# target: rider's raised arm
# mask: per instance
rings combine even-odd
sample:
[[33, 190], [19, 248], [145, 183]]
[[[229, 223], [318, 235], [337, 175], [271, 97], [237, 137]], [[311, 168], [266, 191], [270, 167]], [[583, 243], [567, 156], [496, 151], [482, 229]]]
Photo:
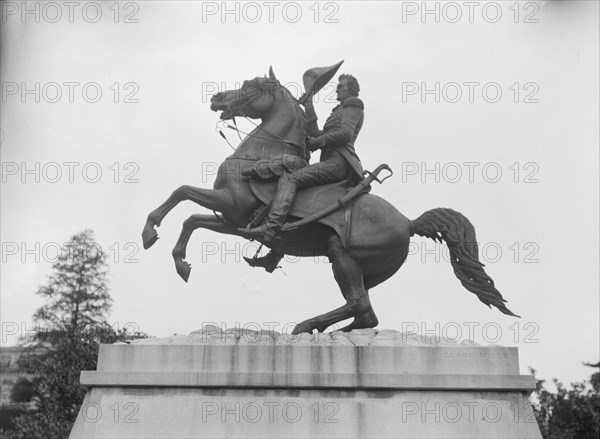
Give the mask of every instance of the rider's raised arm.
[[326, 131], [323, 136], [324, 138], [324, 148], [342, 146], [353, 140], [354, 140], [356, 130], [358, 125], [362, 123], [364, 105], [360, 99], [355, 97], [350, 97], [344, 101], [341, 111], [341, 122], [337, 128]]
[[308, 129], [308, 135], [311, 137], [318, 137], [324, 133], [319, 129], [317, 122], [318, 118], [315, 111], [312, 99], [308, 99], [304, 105], [305, 107], [306, 120]]

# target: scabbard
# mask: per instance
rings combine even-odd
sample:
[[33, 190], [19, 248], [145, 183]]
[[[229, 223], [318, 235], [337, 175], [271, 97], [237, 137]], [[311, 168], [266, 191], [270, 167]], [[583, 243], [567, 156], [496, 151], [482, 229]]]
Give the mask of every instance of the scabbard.
[[315, 213], [296, 222], [284, 224], [281, 229], [282, 232], [290, 231], [302, 226], [318, 220], [340, 209], [356, 198], [362, 193], [368, 192], [371, 183], [375, 180], [379, 181], [380, 183], [384, 180], [379, 180], [377, 176], [381, 170], [386, 169], [392, 172], [388, 165], [382, 164], [372, 172], [367, 172], [368, 177], [364, 178], [359, 184], [347, 192], [344, 196], [322, 210]]

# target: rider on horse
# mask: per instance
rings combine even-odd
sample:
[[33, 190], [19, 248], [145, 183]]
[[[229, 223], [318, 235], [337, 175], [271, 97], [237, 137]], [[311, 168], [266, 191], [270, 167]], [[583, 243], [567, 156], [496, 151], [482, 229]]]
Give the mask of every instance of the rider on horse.
[[[321, 148], [320, 162], [283, 174], [279, 179], [276, 193], [269, 213], [263, 225], [245, 231], [268, 245], [273, 243], [278, 233], [285, 222], [290, 211], [297, 191], [312, 186], [338, 182], [349, 179], [356, 183], [363, 178], [363, 170], [359, 159], [355, 152], [354, 143], [361, 129], [364, 118], [364, 104], [358, 97], [359, 87], [358, 81], [352, 75], [340, 75], [336, 91], [339, 104], [333, 109], [321, 131], [318, 127], [316, 115], [312, 101], [314, 90], [307, 89], [307, 94], [303, 100], [306, 114], [309, 135], [306, 145], [311, 152]], [[245, 258], [250, 265], [263, 267], [269, 272], [273, 271], [283, 256], [282, 252], [272, 250], [269, 255], [256, 259]]]
[[[303, 257], [326, 256], [331, 263], [333, 273], [346, 303], [327, 313], [316, 316], [297, 324], [292, 334], [323, 332], [332, 325], [346, 319], [355, 319], [341, 331], [376, 327], [378, 322], [369, 299], [370, 290], [393, 276], [405, 262], [409, 252], [410, 237], [417, 235], [446, 243], [454, 273], [464, 287], [489, 307], [494, 306], [504, 314], [515, 316], [505, 305], [505, 300], [485, 271], [479, 259], [475, 228], [464, 215], [451, 209], [437, 208], [427, 211], [412, 221], [384, 199], [368, 192], [370, 181], [383, 181], [391, 175], [389, 166], [382, 164], [352, 188], [345, 179], [360, 176], [361, 167], [352, 147], [363, 122], [363, 106], [358, 97], [358, 85], [348, 76], [341, 76], [338, 91], [339, 102], [321, 132], [317, 129], [316, 118], [310, 104], [306, 104], [306, 114], [299, 107], [333, 77], [339, 64], [330, 68], [312, 69], [313, 85], [308, 88], [305, 74], [306, 99], [297, 100], [279, 82], [270, 68], [268, 77], [245, 81], [240, 89], [219, 92], [211, 98], [211, 110], [222, 111], [220, 118], [226, 121], [240, 115], [263, 120], [221, 165], [212, 189], [181, 185], [160, 206], [149, 213], [142, 234], [144, 248], [149, 248], [159, 239], [156, 230], [168, 213], [181, 202], [188, 200], [213, 211], [215, 215], [195, 214], [186, 220], [172, 253], [177, 273], [187, 283], [192, 266], [185, 260], [187, 244], [195, 229], [202, 229], [249, 238], [248, 229], [258, 223], [271, 211], [267, 224], [254, 230], [264, 244], [266, 234], [273, 238], [279, 230], [284, 231], [276, 242], [268, 243], [278, 258], [285, 254]], [[297, 189], [310, 186], [311, 194], [291, 212], [299, 219], [283, 225]], [[279, 188], [272, 210], [269, 196], [274, 185], [262, 185], [253, 181], [253, 172], [260, 181], [279, 176], [275, 181]], [[322, 149], [321, 162], [309, 167], [307, 160], [309, 155], [306, 146], [313, 150]], [[377, 176], [385, 168], [390, 175], [380, 180]], [[330, 196], [318, 197], [319, 188], [324, 193], [330, 188]], [[255, 263], [270, 271], [275, 266], [262, 263]], [[314, 185], [345, 180], [322, 188]], [[309, 119], [311, 137], [307, 140]], [[256, 188], [267, 189], [260, 194]], [[329, 215], [337, 215], [335, 222]]]

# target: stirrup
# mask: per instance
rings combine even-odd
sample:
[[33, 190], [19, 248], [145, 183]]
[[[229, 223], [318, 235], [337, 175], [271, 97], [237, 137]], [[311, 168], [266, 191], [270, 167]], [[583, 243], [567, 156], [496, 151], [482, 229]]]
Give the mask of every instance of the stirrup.
[[249, 228], [238, 228], [238, 230], [250, 236], [255, 239], [258, 239], [262, 242], [268, 244], [274, 243], [275, 241], [280, 239], [277, 232], [272, 228], [264, 225], [258, 227], [247, 229]]
[[[243, 259], [252, 267], [261, 267], [265, 269], [269, 273], [273, 273], [276, 269], [281, 267], [277, 265], [279, 262], [275, 262], [275, 258], [271, 258], [271, 257], [267, 255], [259, 258], [256, 257], [250, 258], [244, 256]], [[270, 258], [273, 261], [269, 261]]]
[[277, 265], [281, 258], [274, 260], [276, 259], [272, 252], [262, 257], [258, 258], [259, 253], [263, 247], [263, 244], [261, 244], [256, 251], [253, 257], [249, 258], [244, 256], [244, 260], [252, 267], [260, 267], [264, 268], [267, 272], [272, 273], [276, 269], [281, 267]]

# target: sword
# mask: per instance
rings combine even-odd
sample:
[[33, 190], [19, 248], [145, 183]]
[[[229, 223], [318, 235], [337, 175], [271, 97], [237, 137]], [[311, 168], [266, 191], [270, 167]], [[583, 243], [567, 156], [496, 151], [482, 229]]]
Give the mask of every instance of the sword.
[[[368, 191], [370, 185], [374, 180], [381, 184], [388, 178], [392, 176], [393, 172], [387, 164], [380, 164], [373, 172], [365, 171], [362, 173], [369, 176], [364, 178], [360, 183], [349, 191], [341, 198], [334, 203], [328, 206], [320, 211], [293, 223], [285, 223], [281, 229], [282, 232], [290, 231], [307, 224], [318, 220], [334, 212], [342, 207], [362, 193]], [[381, 179], [376, 176], [384, 169], [388, 171], [390, 174]]]

